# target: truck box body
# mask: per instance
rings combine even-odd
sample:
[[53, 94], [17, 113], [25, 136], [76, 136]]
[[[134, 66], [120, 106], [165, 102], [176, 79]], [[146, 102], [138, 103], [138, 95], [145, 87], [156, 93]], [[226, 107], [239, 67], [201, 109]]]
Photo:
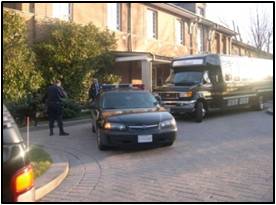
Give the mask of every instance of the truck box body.
[[163, 104], [166, 107], [173, 113], [193, 113], [197, 112], [197, 105], [201, 103], [202, 110], [201, 114], [205, 115], [208, 111], [220, 109], [229, 109], [239, 107], [255, 106], [259, 103], [263, 103], [263, 100], [267, 98], [272, 98], [273, 92], [273, 60], [234, 56], [230, 56], [210, 54], [205, 55], [201, 55], [182, 57], [177, 58], [173, 60], [171, 66], [172, 66], [171, 73], [169, 77], [164, 85], [155, 89], [154, 93], [160, 96]]

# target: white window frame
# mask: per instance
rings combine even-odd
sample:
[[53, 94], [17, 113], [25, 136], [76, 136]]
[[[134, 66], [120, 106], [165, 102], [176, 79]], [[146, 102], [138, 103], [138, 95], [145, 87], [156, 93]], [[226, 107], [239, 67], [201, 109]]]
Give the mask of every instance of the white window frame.
[[158, 20], [157, 11], [151, 9], [147, 9], [147, 34], [148, 38], [153, 38], [157, 39], [158, 37]]
[[61, 20], [67, 21], [71, 20], [72, 10], [71, 12], [72, 8], [72, 4], [70, 3], [52, 3], [52, 16], [53, 18], [57, 18]]
[[204, 42], [205, 44], [204, 39], [204, 29], [202, 25], [199, 25], [197, 29], [197, 44], [198, 52], [200, 53], [204, 52]]
[[120, 31], [121, 29], [121, 4], [119, 3], [107, 3], [107, 25], [108, 29], [115, 31]]
[[180, 45], [184, 45], [184, 22], [180, 19], [176, 19], [176, 27], [175, 31], [176, 37], [176, 44]]
[[197, 10], [197, 14], [203, 17], [205, 16], [205, 9], [201, 7], [198, 7]]

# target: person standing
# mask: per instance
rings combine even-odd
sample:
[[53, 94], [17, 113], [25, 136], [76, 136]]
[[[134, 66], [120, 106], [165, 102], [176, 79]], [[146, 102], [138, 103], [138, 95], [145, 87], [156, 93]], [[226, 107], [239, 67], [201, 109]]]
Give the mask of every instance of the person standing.
[[90, 88], [89, 91], [89, 99], [93, 99], [91, 100], [94, 101], [96, 97], [100, 92], [100, 86], [97, 79], [95, 78], [94, 78]]
[[51, 137], [54, 133], [53, 130], [55, 119], [58, 123], [59, 131], [59, 135], [61, 136], [65, 136], [70, 134], [68, 133], [66, 133], [63, 128], [63, 103], [63, 99], [67, 97], [67, 95], [61, 85], [61, 81], [60, 80], [56, 80], [54, 84], [49, 86], [46, 94], [44, 97], [44, 103], [46, 100], [47, 107], [47, 111], [49, 123], [50, 135]]

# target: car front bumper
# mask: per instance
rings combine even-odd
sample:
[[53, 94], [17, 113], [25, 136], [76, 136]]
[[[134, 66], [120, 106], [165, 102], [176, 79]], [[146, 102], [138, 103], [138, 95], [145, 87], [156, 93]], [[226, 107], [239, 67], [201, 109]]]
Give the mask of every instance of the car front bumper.
[[[127, 146], [133, 146], [154, 145], [159, 145], [173, 143], [176, 138], [177, 130], [175, 129], [171, 129], [173, 130], [166, 130], [162, 131], [158, 130], [154, 131], [148, 131], [130, 132], [116, 131], [106, 130], [102, 130], [100, 131], [101, 139], [102, 143], [106, 146], [120, 146], [118, 147]], [[138, 136], [140, 135], [152, 135], [152, 141], [150, 142], [138, 142]]]

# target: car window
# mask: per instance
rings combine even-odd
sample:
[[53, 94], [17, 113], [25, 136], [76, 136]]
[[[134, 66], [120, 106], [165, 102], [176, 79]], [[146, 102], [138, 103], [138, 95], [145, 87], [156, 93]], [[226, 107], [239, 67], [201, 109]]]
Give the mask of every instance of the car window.
[[120, 109], [139, 108], [150, 108], [155, 107], [157, 102], [153, 95], [148, 92], [112, 92], [108, 93], [105, 93], [102, 97], [102, 107], [105, 109]]
[[18, 143], [23, 142], [23, 139], [15, 122], [13, 118], [5, 106], [3, 106], [3, 110], [2, 133], [3, 131], [2, 135], [3, 143], [6, 144]]

